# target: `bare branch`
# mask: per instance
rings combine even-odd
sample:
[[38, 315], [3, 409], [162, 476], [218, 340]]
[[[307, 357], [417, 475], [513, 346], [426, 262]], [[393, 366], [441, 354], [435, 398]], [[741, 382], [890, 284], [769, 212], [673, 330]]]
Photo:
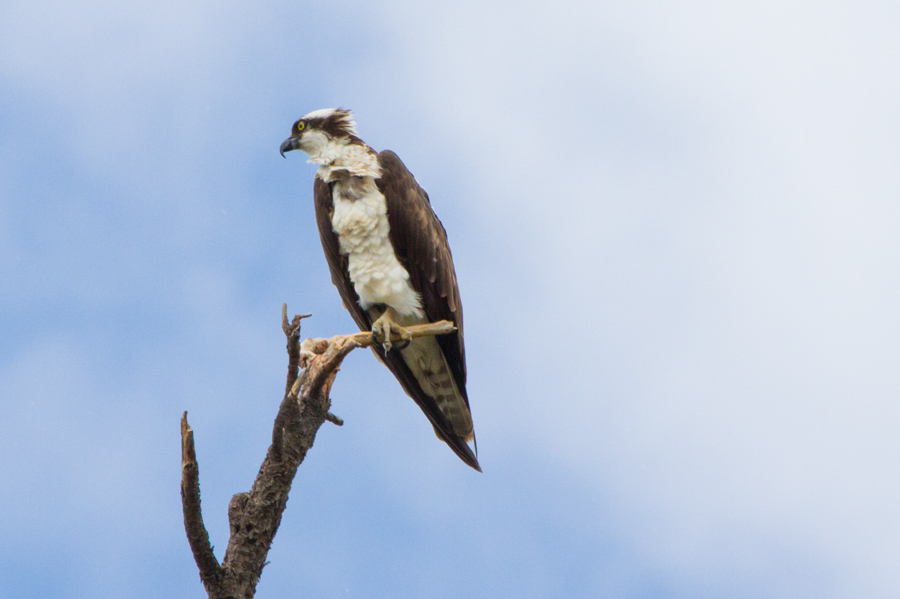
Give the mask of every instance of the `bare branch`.
[[[235, 495], [229, 505], [230, 538], [221, 567], [216, 560], [200, 514], [198, 472], [191, 429], [187, 426], [186, 413], [182, 421], [183, 456], [182, 493], [186, 531], [209, 599], [249, 599], [253, 597], [273, 539], [278, 529], [296, 471], [314, 442], [318, 430], [326, 420], [342, 425], [343, 421], [330, 413], [330, 390], [343, 359], [355, 348], [370, 346], [374, 341], [370, 332], [336, 336], [329, 339], [307, 339], [299, 344], [300, 320], [310, 315], [297, 315], [288, 323], [286, 306], [282, 308], [282, 327], [286, 337], [289, 360], [285, 394], [274, 423], [271, 446], [250, 491]], [[451, 322], [441, 321], [437, 323], [411, 326], [407, 329], [412, 337], [445, 334], [456, 330]]]
[[284, 333], [287, 338], [287, 350], [289, 358], [287, 381], [285, 393], [288, 393], [297, 377], [300, 361], [300, 347], [299, 343], [300, 325], [301, 320], [313, 316], [310, 314], [303, 314], [295, 315], [289, 325], [287, 318], [287, 306], [283, 303], [282, 310], [282, 328]]
[[[407, 330], [413, 338], [448, 334], [457, 331], [456, 326], [450, 321], [442, 320], [434, 323], [430, 323], [408, 326]], [[371, 332], [361, 332], [349, 336], [361, 347], [368, 347], [376, 343]], [[399, 343], [404, 340], [398, 334], [394, 334], [391, 339], [393, 343]]]
[[190, 546], [200, 573], [201, 579], [208, 593], [218, 585], [221, 574], [221, 568], [214, 555], [202, 517], [200, 501], [199, 478], [199, 471], [195, 451], [193, 432], [187, 421], [187, 414], [185, 410], [181, 422], [182, 450], [182, 475], [181, 490], [185, 528]]
[[[368, 347], [377, 344], [371, 332], [363, 331], [363, 332], [346, 335], [340, 335], [327, 339], [318, 338], [305, 340], [301, 345], [301, 355], [305, 352], [316, 354], [323, 354], [327, 348], [336, 343], [347, 343], [351, 341], [359, 347]], [[443, 320], [433, 323], [428, 323], [417, 325], [412, 325], [406, 328], [412, 338], [449, 334], [456, 331], [456, 326], [450, 321]], [[394, 333], [391, 340], [397, 345], [403, 341], [399, 334]]]

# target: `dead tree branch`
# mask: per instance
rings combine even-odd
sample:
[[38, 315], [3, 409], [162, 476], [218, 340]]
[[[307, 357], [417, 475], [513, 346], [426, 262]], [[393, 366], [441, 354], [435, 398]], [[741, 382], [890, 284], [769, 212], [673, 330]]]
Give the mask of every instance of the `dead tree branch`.
[[199, 473], [195, 452], [193, 433], [187, 422], [187, 412], [184, 412], [181, 422], [182, 448], [182, 476], [181, 491], [185, 526], [187, 537], [204, 585], [210, 584], [217, 585], [221, 577], [221, 568], [215, 557], [202, 517], [200, 506]]
[[[339, 424], [344, 423], [330, 412], [330, 390], [342, 361], [353, 349], [374, 344], [371, 333], [366, 332], [323, 339], [308, 339], [299, 344], [300, 320], [310, 315], [296, 315], [289, 324], [285, 305], [282, 311], [282, 327], [286, 336], [289, 361], [285, 393], [273, 426], [272, 443], [249, 493], [236, 493], [229, 505], [230, 537], [222, 565], [216, 561], [202, 517], [200, 505], [199, 472], [195, 453], [193, 433], [187, 422], [187, 411], [182, 418], [182, 478], [181, 489], [185, 528], [189, 543], [209, 599], [251, 599], [266, 562], [266, 557], [281, 520], [296, 471], [314, 442], [318, 430], [326, 420]], [[450, 333], [456, 329], [451, 322], [441, 321], [437, 323], [413, 326], [408, 329], [413, 337]]]

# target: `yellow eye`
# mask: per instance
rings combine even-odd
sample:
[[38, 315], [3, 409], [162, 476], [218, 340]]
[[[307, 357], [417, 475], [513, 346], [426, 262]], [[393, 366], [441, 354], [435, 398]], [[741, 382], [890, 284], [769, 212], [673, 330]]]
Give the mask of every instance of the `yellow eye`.
[[296, 126], [298, 132], [299, 132], [305, 129], [306, 125], [307, 124], [303, 121], [298, 121], [297, 125]]

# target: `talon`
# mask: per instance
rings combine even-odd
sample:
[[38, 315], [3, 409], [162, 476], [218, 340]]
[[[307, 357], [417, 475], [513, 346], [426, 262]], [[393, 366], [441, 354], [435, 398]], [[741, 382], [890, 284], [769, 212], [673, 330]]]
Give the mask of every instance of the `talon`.
[[383, 324], [383, 346], [386, 353], [390, 351], [393, 347], [392, 336], [392, 324], [389, 320]]
[[382, 320], [383, 317], [377, 320], [373, 325], [372, 332], [373, 340], [376, 344], [383, 345], [386, 352], [390, 350], [392, 345], [391, 338], [391, 329], [389, 320]]
[[[397, 324], [395, 320], [397, 315], [393, 308], [388, 307], [382, 315], [373, 323], [372, 332], [374, 341], [382, 345], [386, 353], [393, 348], [400, 350], [408, 346], [411, 340], [411, 335], [405, 328]], [[392, 338], [395, 333], [401, 338], [401, 343], [396, 346], [393, 343]]]
[[395, 349], [399, 351], [404, 349], [410, 345], [411, 341], [411, 337], [407, 338], [404, 338], [401, 345], [395, 345], [394, 348]]

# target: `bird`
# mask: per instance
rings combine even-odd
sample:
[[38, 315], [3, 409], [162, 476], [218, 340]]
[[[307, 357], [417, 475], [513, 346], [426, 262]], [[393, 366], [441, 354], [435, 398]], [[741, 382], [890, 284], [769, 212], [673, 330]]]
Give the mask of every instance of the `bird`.
[[[290, 136], [279, 146], [281, 155], [297, 149], [309, 155], [308, 162], [319, 165], [314, 180], [314, 200], [317, 225], [331, 277], [346, 307], [360, 330], [373, 332], [373, 351], [428, 418], [438, 438], [446, 443], [464, 463], [481, 473], [466, 386], [466, 370], [462, 308], [455, 269], [445, 229], [431, 207], [429, 196], [397, 155], [389, 150], [377, 152], [359, 137], [353, 112], [339, 107], [312, 111], [293, 123]], [[407, 326], [449, 319], [457, 330], [446, 335], [411, 338]], [[392, 335], [402, 339], [398, 344], [392, 343]]]

